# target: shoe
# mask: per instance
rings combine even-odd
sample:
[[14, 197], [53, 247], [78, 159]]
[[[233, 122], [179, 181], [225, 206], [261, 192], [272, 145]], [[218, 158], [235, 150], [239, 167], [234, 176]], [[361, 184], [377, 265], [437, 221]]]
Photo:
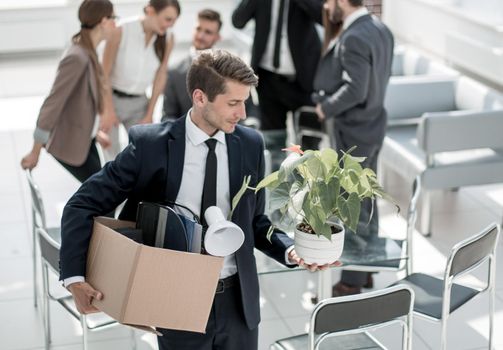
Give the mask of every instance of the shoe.
[[361, 293], [361, 287], [354, 287], [346, 284], [342, 282], [339, 282], [333, 286], [332, 292], [332, 296], [334, 297], [350, 295], [359, 294]]

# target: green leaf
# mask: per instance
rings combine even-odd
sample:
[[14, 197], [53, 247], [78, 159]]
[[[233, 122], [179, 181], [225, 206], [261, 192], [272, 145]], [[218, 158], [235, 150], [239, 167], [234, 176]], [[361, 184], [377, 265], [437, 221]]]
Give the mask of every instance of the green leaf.
[[322, 150], [320, 156], [321, 160], [328, 170], [328, 169], [332, 169], [334, 167], [339, 167], [338, 164], [338, 155], [336, 151], [330, 148], [327, 148]]
[[270, 197], [269, 195], [270, 203], [270, 211], [274, 211], [275, 210], [283, 207], [289, 202], [290, 198], [290, 185], [287, 183], [281, 183], [280, 185], [270, 192]]
[[355, 233], [356, 231], [359, 220], [361, 207], [361, 202], [359, 196], [355, 193], [351, 193], [346, 201], [348, 212], [349, 218], [348, 225]]
[[324, 180], [326, 176], [327, 170], [325, 166], [320, 157], [320, 152], [315, 150], [315, 155], [306, 161], [302, 166], [305, 170], [303, 173], [307, 174], [307, 179], [312, 181], [316, 181], [320, 178]]
[[242, 186], [241, 187], [232, 200], [231, 210], [229, 214], [227, 220], [231, 220], [235, 209], [237, 206], [241, 198], [247, 189], [251, 179], [250, 175], [244, 177]]
[[266, 234], [266, 237], [268, 241], [272, 243], [271, 239], [275, 229], [275, 226], [273, 225], [271, 225], [268, 230]]
[[269, 188], [276, 187], [277, 184], [276, 183], [278, 180], [279, 172], [277, 171], [272, 173], [260, 181], [258, 185], [256, 186], [255, 191], [256, 192], [257, 192], [263, 188]]
[[307, 151], [301, 156], [295, 153], [290, 154], [282, 163], [279, 170], [279, 181], [283, 181], [288, 178], [297, 167], [305, 162], [315, 155], [313, 151]]

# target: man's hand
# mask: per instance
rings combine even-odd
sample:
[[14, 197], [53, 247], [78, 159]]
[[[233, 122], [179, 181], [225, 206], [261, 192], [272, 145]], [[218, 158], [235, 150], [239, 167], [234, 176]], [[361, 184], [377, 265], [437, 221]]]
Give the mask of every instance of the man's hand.
[[318, 116], [318, 119], [320, 122], [326, 119], [326, 117], [321, 107], [321, 105], [319, 102], [316, 106], [316, 112]]
[[93, 299], [102, 300], [103, 296], [102, 293], [96, 290], [89, 284], [85, 282], [77, 282], [69, 285], [67, 289], [70, 291], [73, 296], [76, 306], [78, 310], [81, 314], [87, 314], [101, 311], [92, 305]]
[[303, 259], [302, 259], [296, 254], [295, 249], [292, 249], [289, 253], [288, 255], [289, 261], [307, 269], [308, 270], [312, 272], [314, 272], [318, 270], [326, 270], [331, 267], [341, 266], [343, 264], [339, 261], [336, 261], [332, 263], [329, 264], [319, 265], [315, 263], [313, 264], [306, 264]]

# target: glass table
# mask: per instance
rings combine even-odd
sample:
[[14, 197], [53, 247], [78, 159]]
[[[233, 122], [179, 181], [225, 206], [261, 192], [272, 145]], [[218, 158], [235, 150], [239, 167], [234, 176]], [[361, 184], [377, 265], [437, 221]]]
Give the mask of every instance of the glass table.
[[[366, 271], [371, 272], [400, 270], [404, 268], [408, 258], [406, 246], [406, 241], [374, 236], [369, 238], [346, 232], [343, 253], [340, 259], [342, 265], [335, 268], [357, 271]], [[299, 271], [306, 269], [299, 267], [289, 268], [268, 257], [257, 249], [255, 252], [258, 274], [261, 275]], [[325, 299], [331, 297], [332, 293], [332, 286], [331, 269], [323, 271], [318, 271], [318, 292], [319, 300]]]

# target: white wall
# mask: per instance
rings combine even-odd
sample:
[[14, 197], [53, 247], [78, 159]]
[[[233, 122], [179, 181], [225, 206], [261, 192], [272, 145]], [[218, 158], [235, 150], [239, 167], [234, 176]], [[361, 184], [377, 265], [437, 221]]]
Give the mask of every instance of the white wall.
[[[383, 18], [398, 39], [411, 43], [442, 57], [459, 66], [503, 87], [503, 11], [498, 13], [498, 9], [503, 9], [503, 1], [498, 0], [384, 0], [383, 9]], [[482, 2], [486, 4], [483, 6], [476, 6]], [[485, 3], [492, 2], [492, 7]]]

